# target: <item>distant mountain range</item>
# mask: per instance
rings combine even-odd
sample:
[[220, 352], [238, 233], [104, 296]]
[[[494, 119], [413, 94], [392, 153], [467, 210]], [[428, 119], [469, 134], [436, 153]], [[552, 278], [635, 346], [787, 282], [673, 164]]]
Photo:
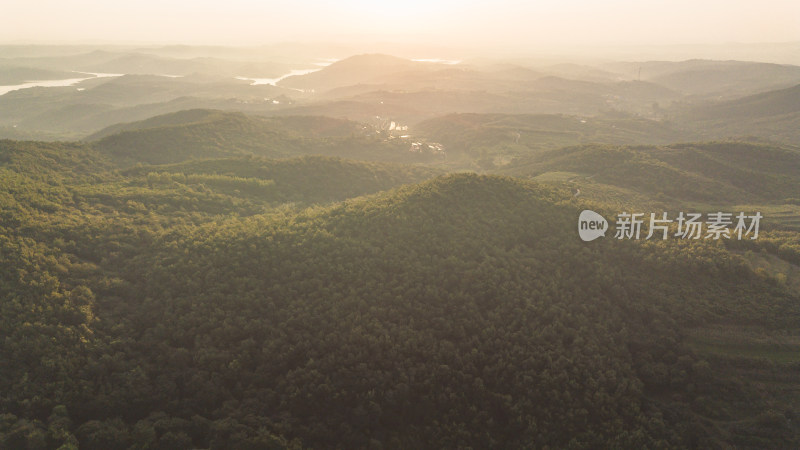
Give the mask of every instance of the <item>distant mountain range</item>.
[[[569, 63], [536, 65], [522, 61], [469, 60], [456, 64], [419, 61], [381, 54], [364, 54], [344, 58], [324, 67], [316, 65], [320, 60], [270, 62], [253, 50], [232, 52], [230, 60], [218, 49], [203, 49], [177, 48], [163, 50], [103, 50], [48, 56], [8, 56], [0, 60], [0, 76], [14, 82], [29, 76], [54, 77], [78, 70], [127, 74], [119, 77], [91, 79], [72, 87], [23, 89], [0, 96], [0, 136], [78, 139], [110, 126], [188, 109], [215, 109], [271, 116], [327, 116], [369, 123], [379, 116], [411, 125], [456, 113], [491, 114], [559, 114], [580, 117], [601, 117], [620, 112], [663, 124], [658, 127], [680, 134], [675, 140], [715, 139], [748, 135], [790, 143], [796, 136], [791, 86], [800, 85], [800, 66], [737, 61], [692, 60], [677, 62], [622, 62], [591, 65]], [[234, 77], [277, 78], [295, 69], [319, 69], [307, 74], [286, 77], [275, 85], [256, 85]], [[639, 132], [644, 144], [658, 142], [663, 132], [650, 136]], [[617, 143], [636, 143], [628, 139]]]

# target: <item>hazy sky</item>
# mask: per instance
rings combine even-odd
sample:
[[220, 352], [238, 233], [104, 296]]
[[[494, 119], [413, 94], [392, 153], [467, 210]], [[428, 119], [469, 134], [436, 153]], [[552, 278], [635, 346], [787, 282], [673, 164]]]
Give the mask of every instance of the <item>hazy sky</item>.
[[0, 41], [66, 43], [96, 41], [148, 43], [264, 44], [280, 41], [352, 40], [367, 39], [402, 42], [435, 42], [441, 44], [496, 45], [543, 47], [554, 45], [659, 44], [800, 41], [800, 0], [607, 0], [603, 1], [573, 0], [528, 1], [498, 0], [493, 2], [412, 0], [378, 1], [354, 0], [322, 1], [190, 0], [147, 0], [125, 1], [102, 0], [3, 0], [0, 22]]

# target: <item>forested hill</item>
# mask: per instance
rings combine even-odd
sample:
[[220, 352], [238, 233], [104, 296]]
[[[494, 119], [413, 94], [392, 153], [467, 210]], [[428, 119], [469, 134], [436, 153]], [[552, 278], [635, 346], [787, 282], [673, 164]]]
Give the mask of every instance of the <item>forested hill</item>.
[[[139, 217], [145, 215], [160, 222], [189, 219], [195, 222], [207, 221], [220, 214], [250, 215], [267, 211], [279, 206], [304, 207], [338, 201], [432, 178], [441, 172], [434, 169], [386, 163], [354, 161], [322, 156], [308, 156], [276, 160], [250, 156], [222, 159], [196, 160], [178, 164], [139, 166], [121, 170], [105, 155], [84, 144], [27, 142], [0, 140], [0, 198], [4, 203], [4, 212], [9, 223], [19, 223], [29, 220], [45, 223], [74, 219], [103, 221], [107, 216]], [[149, 210], [159, 215], [146, 214]]]
[[523, 156], [498, 171], [515, 176], [535, 176], [556, 171], [573, 173], [576, 183], [586, 178], [662, 198], [721, 203], [737, 201], [773, 202], [794, 201], [800, 191], [800, 151], [797, 147], [729, 141], [647, 146], [582, 145]]
[[704, 139], [734, 136], [755, 136], [773, 141], [796, 145], [800, 140], [800, 84], [791, 87], [769, 91], [730, 100], [703, 104], [685, 106], [674, 112], [675, 120], [698, 131], [697, 135]]
[[241, 121], [251, 120], [264, 125], [269, 125], [282, 131], [317, 137], [332, 136], [347, 136], [361, 130], [361, 125], [357, 122], [321, 116], [277, 116], [266, 119], [239, 113], [208, 109], [191, 109], [156, 116], [140, 121], [117, 124], [103, 129], [85, 138], [86, 141], [95, 141], [122, 131], [133, 131], [164, 127], [203, 123], [211, 126], [218, 121], [226, 119], [237, 119]]
[[311, 154], [346, 157], [364, 160], [404, 162], [417, 162], [426, 160], [408, 153], [408, 143], [388, 142], [364, 131], [362, 125], [351, 121], [321, 117], [298, 117], [294, 116], [267, 118], [240, 113], [209, 110], [190, 110], [159, 116], [139, 122], [111, 127], [87, 138], [98, 151], [110, 157], [118, 164], [130, 166], [137, 163], [154, 164], [176, 163], [192, 159], [203, 159], [250, 155], [276, 158]]
[[[190, 161], [174, 164], [154, 166], [141, 166], [120, 171], [122, 175], [136, 181], [146, 180], [148, 184], [156, 190], [174, 184], [197, 185], [202, 183], [204, 188], [239, 198], [247, 198], [253, 201], [274, 205], [290, 202], [302, 205], [324, 204], [385, 190], [404, 184], [417, 183], [440, 175], [442, 171], [424, 167], [385, 163], [356, 161], [324, 156], [305, 156], [282, 159], [271, 159], [248, 156], [235, 158]], [[263, 190], [248, 191], [246, 187], [259, 183], [269, 183], [268, 188]]]
[[756, 94], [742, 98], [699, 107], [694, 110], [692, 118], [697, 119], [748, 119], [752, 120], [778, 116], [786, 114], [800, 114], [800, 84], [792, 87]]
[[[583, 244], [574, 232], [578, 211], [589, 206], [567, 192], [512, 178], [467, 174], [449, 175], [326, 206], [238, 213], [246, 204], [229, 200], [227, 210], [204, 209], [219, 185], [192, 186], [190, 174], [212, 175], [255, 179], [266, 172], [278, 185], [280, 163], [261, 162], [258, 170], [238, 161], [221, 163], [213, 175], [201, 162], [119, 173], [101, 170], [94, 181], [77, 175], [45, 182], [33, 176], [37, 168], [4, 167], [7, 173], [26, 178], [26, 185], [9, 185], [0, 220], [2, 319], [0, 330], [0, 441], [6, 448], [51, 447], [72, 443], [86, 449], [151, 448], [516, 448], [528, 446], [565, 448], [772, 447], [800, 445], [788, 390], [773, 386], [754, 387], [742, 381], [730, 361], [700, 354], [687, 337], [694, 328], [743, 325], [769, 333], [792, 332], [798, 323], [797, 294], [765, 273], [755, 271], [721, 243], [600, 240]], [[70, 199], [53, 213], [29, 203], [54, 194]], [[146, 192], [165, 207], [124, 202], [132, 192]], [[772, 365], [769, 374], [791, 378], [797, 366]], [[308, 159], [293, 164], [328, 164], [328, 160]], [[224, 194], [231, 200], [248, 195], [243, 190]], [[20, 153], [5, 143], [2, 157]], [[7, 214], [15, 204], [28, 214]]]
[[665, 144], [685, 138], [686, 134], [679, 133], [667, 124], [631, 115], [606, 113], [592, 117], [545, 114], [449, 114], [424, 121], [414, 126], [414, 131], [444, 144], [448, 151], [448, 157], [453, 158], [465, 153], [476, 159], [496, 156], [529, 155], [544, 150], [554, 150], [583, 143], [644, 144]]

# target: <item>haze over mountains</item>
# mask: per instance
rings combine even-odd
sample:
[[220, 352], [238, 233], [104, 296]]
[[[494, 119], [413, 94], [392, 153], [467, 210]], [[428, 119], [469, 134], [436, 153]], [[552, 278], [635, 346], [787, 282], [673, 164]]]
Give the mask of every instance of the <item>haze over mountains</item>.
[[[359, 53], [287, 45], [258, 48], [192, 47], [0, 47], [0, 84], [19, 87], [0, 96], [0, 448], [116, 449], [443, 448], [800, 448], [800, 112], [800, 65], [725, 59], [551, 59]], [[680, 213], [762, 215], [758, 238], [737, 239], [731, 222], [727, 238], [682, 239], [676, 221], [669, 224], [667, 239], [617, 239], [621, 212], [676, 216]], [[605, 237], [583, 243], [576, 219], [587, 208], [609, 219]]]
[[[196, 108], [208, 108], [264, 115], [325, 115], [370, 123], [377, 115], [412, 126], [434, 117], [457, 113], [556, 114], [585, 117], [624, 112], [664, 123], [685, 139], [726, 137], [694, 122], [697, 118], [708, 124], [718, 119], [728, 119], [726, 105], [757, 95], [761, 103], [756, 109], [746, 108], [749, 122], [766, 122], [779, 114], [787, 131], [797, 108], [782, 92], [800, 84], [800, 67], [756, 62], [695, 60], [668, 62], [605, 62], [586, 64], [520, 64], [482, 59], [439, 62], [418, 61], [381, 54], [366, 54], [346, 57], [334, 62], [320, 56], [300, 62], [282, 58], [271, 62], [267, 56], [243, 52], [224, 59], [218, 51], [208, 51], [208, 56], [201, 56], [203, 49], [172, 51], [168, 49], [98, 50], [69, 48], [52, 50], [53, 56], [7, 56], [0, 60], [0, 74], [5, 84], [107, 73], [121, 76], [91, 78], [73, 86], [19, 89], [0, 96], [0, 135], [8, 137], [55, 138], [82, 138], [113, 124], [141, 120], [160, 114]], [[310, 73], [286, 77], [274, 84], [257, 84], [250, 80], [279, 78], [296, 70], [317, 70]], [[787, 142], [779, 133], [752, 129], [742, 133]], [[12, 48], [0, 53], [16, 55]]]

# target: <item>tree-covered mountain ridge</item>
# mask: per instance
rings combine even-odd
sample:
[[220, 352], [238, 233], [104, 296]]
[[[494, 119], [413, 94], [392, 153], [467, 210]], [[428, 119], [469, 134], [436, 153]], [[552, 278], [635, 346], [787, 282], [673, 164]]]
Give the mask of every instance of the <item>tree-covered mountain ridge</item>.
[[[0, 439], [6, 447], [78, 445], [82, 448], [363, 448], [726, 447], [760, 448], [793, 445], [798, 439], [789, 381], [797, 374], [797, 360], [782, 361], [785, 344], [768, 344], [776, 359], [720, 356], [707, 332], [729, 326], [776, 339], [796, 333], [798, 296], [790, 286], [750, 266], [739, 250], [718, 242], [600, 240], [585, 244], [577, 236], [577, 213], [590, 208], [611, 217], [611, 208], [534, 181], [468, 173], [437, 176], [424, 171], [314, 157], [279, 162], [244, 158], [114, 170], [105, 156], [85, 145], [3, 142], [2, 253], [3, 311]], [[333, 172], [363, 189], [326, 198], [316, 191], [286, 191], [309, 201], [300, 208], [274, 207], [263, 198], [281, 183], [281, 173], [303, 173], [322, 189]], [[227, 187], [236, 178], [274, 181], [255, 193]], [[393, 170], [397, 183], [376, 194], [374, 176], [384, 177]], [[750, 370], [769, 383], [753, 385]]]

